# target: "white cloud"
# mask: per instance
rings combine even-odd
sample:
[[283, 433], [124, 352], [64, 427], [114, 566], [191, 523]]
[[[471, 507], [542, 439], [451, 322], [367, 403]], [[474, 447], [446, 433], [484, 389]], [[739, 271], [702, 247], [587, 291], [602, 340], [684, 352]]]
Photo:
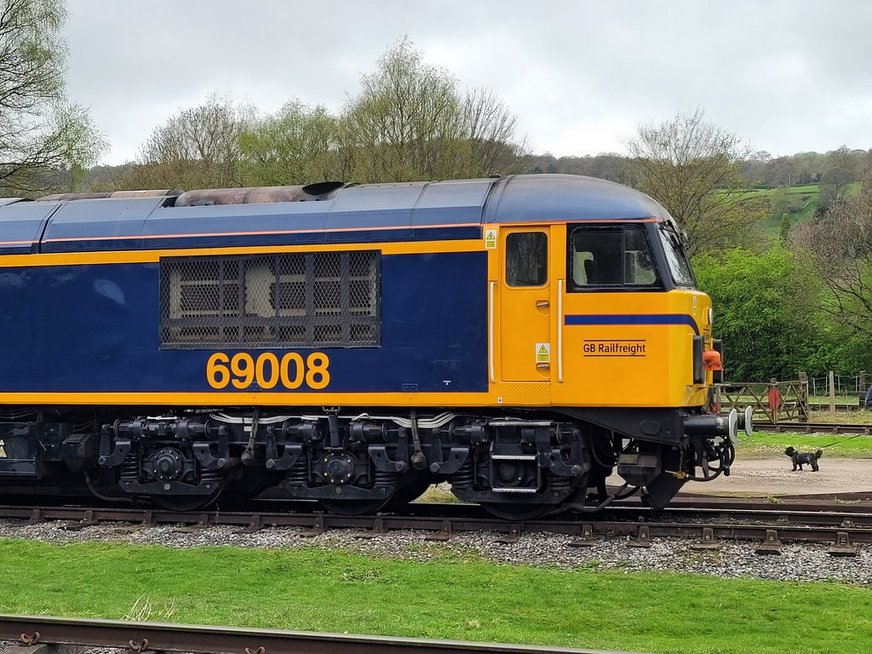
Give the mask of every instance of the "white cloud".
[[201, 102], [211, 91], [228, 92], [270, 112], [294, 97], [339, 110], [348, 95], [357, 92], [360, 75], [373, 70], [380, 54], [406, 34], [433, 64], [449, 69], [465, 86], [486, 86], [500, 96], [518, 117], [519, 128], [533, 151], [580, 155], [619, 150], [640, 123], [655, 122], [700, 106], [709, 119], [772, 154], [850, 147], [872, 148], [872, 65], [872, 3], [795, 1], [624, 0], [620, 2], [584, 0], [375, 1], [327, 0], [317, 3], [262, 0], [244, 5], [228, 0], [154, 0], [127, 4], [116, 0], [71, 0], [66, 35], [69, 45], [69, 91], [73, 99], [90, 107], [97, 124], [106, 131], [113, 146], [107, 164], [132, 159], [153, 129], [180, 108]]

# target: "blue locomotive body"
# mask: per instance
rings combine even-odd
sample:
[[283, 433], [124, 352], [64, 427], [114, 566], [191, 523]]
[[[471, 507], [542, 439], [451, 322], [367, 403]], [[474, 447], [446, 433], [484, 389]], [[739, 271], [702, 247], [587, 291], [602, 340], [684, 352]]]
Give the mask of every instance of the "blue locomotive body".
[[[663, 505], [700, 466], [706, 479], [729, 469], [738, 421], [712, 415], [705, 406], [712, 375], [704, 361], [715, 361], [708, 298], [694, 287], [673, 220], [653, 199], [613, 183], [573, 176], [542, 175], [477, 180], [349, 186], [338, 184], [181, 192], [131, 191], [98, 197], [56, 196], [34, 201], [0, 200], [0, 492], [28, 493], [46, 487], [79, 490], [112, 501], [148, 501], [181, 510], [204, 507], [221, 496], [252, 497], [266, 489], [292, 499], [317, 500], [331, 510], [355, 513], [408, 502], [432, 482], [448, 481], [459, 498], [480, 503], [497, 515], [518, 518], [585, 504], [588, 487], [596, 488], [602, 504], [643, 486], [652, 504]], [[605, 480], [615, 467], [627, 483], [607, 498]]]
[[[0, 393], [33, 394], [38, 403], [64, 403], [64, 394], [93, 394], [93, 402], [125, 403], [124, 394], [155, 394], [155, 405], [161, 395], [176, 393], [206, 393], [212, 391], [204, 373], [211, 350], [161, 348], [159, 327], [159, 265], [154, 263], [111, 263], [3, 269], [0, 273], [0, 335]], [[330, 392], [355, 393], [399, 392], [486, 392], [486, 300], [480, 289], [486, 285], [486, 257], [485, 252], [386, 255], [381, 258], [381, 314], [380, 345], [372, 347], [320, 347], [329, 356], [331, 376]], [[231, 355], [240, 348], [227, 348]]]

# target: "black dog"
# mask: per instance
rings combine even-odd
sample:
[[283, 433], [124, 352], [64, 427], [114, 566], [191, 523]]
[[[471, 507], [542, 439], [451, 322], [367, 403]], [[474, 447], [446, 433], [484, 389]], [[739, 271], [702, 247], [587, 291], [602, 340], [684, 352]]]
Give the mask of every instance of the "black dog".
[[819, 469], [818, 460], [823, 456], [823, 450], [818, 450], [813, 453], [804, 453], [798, 452], [791, 446], [785, 450], [785, 455], [791, 458], [793, 465], [793, 471], [796, 471], [798, 467], [802, 471], [804, 463], [812, 466], [812, 471], [818, 471]]

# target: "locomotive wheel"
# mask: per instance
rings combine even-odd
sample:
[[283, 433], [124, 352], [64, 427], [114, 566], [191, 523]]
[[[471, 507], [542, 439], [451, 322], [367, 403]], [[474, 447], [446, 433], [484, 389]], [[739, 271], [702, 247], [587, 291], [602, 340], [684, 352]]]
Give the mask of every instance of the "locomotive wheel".
[[393, 496], [386, 499], [362, 500], [319, 499], [319, 504], [330, 513], [334, 513], [339, 515], [354, 516], [363, 515], [376, 512], [383, 508], [393, 501]]
[[558, 507], [553, 504], [498, 503], [483, 502], [481, 505], [483, 509], [491, 515], [500, 519], [509, 520], [522, 521], [535, 519], [543, 516]]

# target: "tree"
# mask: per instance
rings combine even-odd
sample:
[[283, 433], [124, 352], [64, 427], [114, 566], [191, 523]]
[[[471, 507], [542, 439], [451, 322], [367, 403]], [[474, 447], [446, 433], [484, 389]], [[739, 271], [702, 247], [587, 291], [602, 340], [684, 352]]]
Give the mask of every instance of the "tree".
[[94, 127], [84, 108], [67, 103], [65, 96], [64, 65], [67, 46], [59, 34], [67, 13], [61, 0], [0, 0], [0, 191], [6, 194], [39, 192], [46, 188], [47, 172], [71, 165], [86, 165], [94, 162], [105, 147], [105, 139]]
[[136, 166], [127, 172], [118, 184], [125, 188], [209, 188], [241, 186], [240, 162], [242, 157], [239, 136], [253, 121], [254, 110], [249, 106], [235, 104], [230, 97], [211, 94], [203, 104], [182, 110], [155, 129], [142, 147]]
[[295, 99], [287, 104], [277, 113], [255, 121], [240, 134], [240, 147], [243, 184], [247, 186], [303, 184], [327, 180], [346, 180], [351, 173], [346, 164], [346, 158], [339, 148], [339, 121], [322, 105], [311, 107]]
[[77, 104], [66, 104], [59, 107], [56, 116], [57, 123], [65, 141], [63, 159], [70, 176], [69, 191], [75, 192], [79, 191], [87, 169], [95, 165], [101, 156], [108, 148], [109, 144], [104, 133], [96, 127], [86, 109]]
[[791, 221], [789, 213], [784, 212], [781, 218], [779, 230], [779, 239], [782, 244], [786, 244], [789, 240], [790, 235]]
[[840, 148], [827, 154], [827, 166], [821, 174], [819, 188], [820, 202], [818, 211], [822, 213], [827, 211], [837, 202], [845, 198], [852, 182], [858, 181], [858, 168], [856, 156], [846, 146]]
[[631, 166], [635, 186], [661, 203], [679, 223], [688, 236], [688, 249], [691, 254], [732, 243], [749, 227], [765, 214], [765, 201], [747, 194], [745, 181], [741, 174], [742, 161], [750, 154], [737, 137], [705, 121], [703, 112], [698, 109], [692, 113], [678, 114], [672, 119], [656, 125], [640, 126], [638, 136], [627, 144], [632, 157]]
[[516, 171], [519, 167], [523, 146], [515, 136], [516, 120], [501, 101], [486, 90], [460, 91], [456, 80], [444, 70], [425, 64], [421, 55], [405, 38], [379, 59], [376, 72], [362, 77], [360, 95], [349, 100], [343, 112], [339, 146], [351, 155], [355, 180], [370, 182], [475, 177]]
[[859, 192], [836, 201], [827, 212], [794, 229], [794, 245], [806, 256], [830, 292], [830, 301], [826, 306], [829, 312], [858, 332], [868, 334], [872, 323], [872, 173], [867, 171], [861, 180]]
[[693, 265], [700, 288], [711, 296], [714, 309], [714, 335], [724, 341], [726, 371], [729, 378], [738, 381], [765, 381], [774, 376], [783, 379], [793, 379], [799, 370], [817, 371], [819, 343], [825, 340], [819, 333], [824, 321], [814, 319], [820, 312], [818, 305], [819, 289], [817, 280], [787, 249], [778, 246], [759, 254], [743, 248], [708, 252], [695, 257]]

